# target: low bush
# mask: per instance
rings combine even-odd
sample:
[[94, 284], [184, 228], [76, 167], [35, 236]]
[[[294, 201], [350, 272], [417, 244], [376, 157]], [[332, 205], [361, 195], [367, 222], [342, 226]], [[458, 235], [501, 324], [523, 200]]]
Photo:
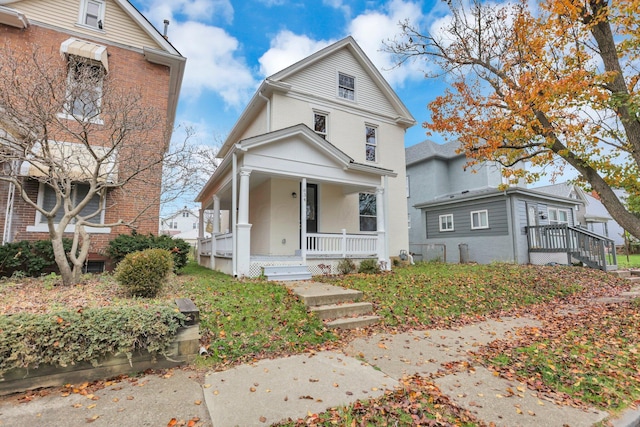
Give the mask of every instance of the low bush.
[[368, 259], [361, 261], [358, 270], [359, 273], [374, 274], [379, 273], [380, 269], [378, 265], [377, 260], [373, 259]]
[[142, 235], [134, 232], [130, 235], [123, 234], [110, 241], [107, 250], [107, 254], [114, 262], [114, 264], [119, 264], [127, 255], [131, 253], [153, 248], [165, 249], [171, 252], [173, 259], [173, 264], [174, 272], [181, 270], [187, 263], [189, 254], [191, 247], [188, 242], [182, 239], [174, 239], [166, 235], [157, 236], [151, 235]]
[[337, 266], [337, 270], [340, 274], [345, 275], [349, 274], [356, 270], [356, 265], [351, 259], [345, 258], [339, 262]]
[[[10, 243], [0, 246], [0, 277], [6, 277], [11, 276], [16, 273], [23, 275], [34, 277], [57, 270], [53, 251], [53, 247], [50, 240], [42, 240], [38, 241], [22, 241]], [[63, 239], [65, 253], [70, 252], [72, 245], [71, 239]]]
[[162, 354], [166, 352], [178, 329], [183, 323], [185, 316], [176, 311], [175, 307], [165, 306], [153, 306], [149, 307], [131, 306], [132, 307], [100, 308], [66, 311], [59, 311], [45, 314], [21, 313], [9, 316], [0, 316], [0, 377], [10, 369], [27, 368], [32, 369], [44, 364], [64, 367], [81, 362], [88, 362], [96, 366], [108, 355], [126, 354], [129, 358], [136, 352], [146, 351], [153, 354]]
[[115, 277], [117, 281], [126, 291], [130, 296], [149, 297], [155, 297], [162, 288], [170, 271], [171, 273], [173, 266], [173, 260], [170, 252], [164, 249], [145, 249], [145, 250], [132, 253], [127, 255], [118, 265], [115, 272]]

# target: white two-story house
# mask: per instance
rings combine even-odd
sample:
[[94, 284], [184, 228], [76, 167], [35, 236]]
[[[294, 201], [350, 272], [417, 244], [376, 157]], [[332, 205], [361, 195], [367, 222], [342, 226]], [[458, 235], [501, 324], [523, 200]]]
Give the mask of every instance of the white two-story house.
[[[321, 50], [264, 80], [235, 125], [219, 152], [220, 164], [195, 200], [201, 204], [201, 211], [213, 210], [212, 238], [201, 236], [198, 252], [200, 264], [237, 276], [257, 277], [269, 266], [297, 265], [308, 269], [311, 274], [335, 271], [339, 260], [351, 257], [355, 262], [373, 257], [383, 269], [390, 269], [392, 258], [408, 247], [404, 138], [406, 129], [415, 124], [415, 119], [351, 36]], [[229, 226], [220, 226], [223, 211], [229, 212]]]

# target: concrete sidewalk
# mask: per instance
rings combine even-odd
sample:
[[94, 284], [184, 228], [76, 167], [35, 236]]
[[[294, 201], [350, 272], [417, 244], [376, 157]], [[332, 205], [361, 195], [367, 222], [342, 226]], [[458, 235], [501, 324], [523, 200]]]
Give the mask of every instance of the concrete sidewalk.
[[[57, 389], [23, 404], [16, 396], [0, 398], [0, 427], [83, 426], [89, 423], [96, 426], [201, 426], [205, 427], [264, 426], [287, 418], [296, 419], [340, 405], [347, 405], [359, 399], [374, 398], [395, 387], [404, 375], [433, 375], [433, 380], [440, 390], [459, 406], [476, 414], [479, 419], [500, 426], [591, 426], [607, 417], [606, 412], [557, 405], [523, 384], [497, 377], [481, 366], [474, 366], [467, 353], [496, 339], [511, 339], [519, 327], [541, 327], [536, 319], [522, 317], [487, 321], [452, 330], [430, 330], [393, 334], [381, 334], [355, 339], [341, 351], [310, 353], [258, 362], [204, 375], [189, 369], [174, 369], [162, 374], [120, 381], [87, 395], [72, 393], [65, 396]], [[640, 426], [640, 412], [629, 411], [613, 424], [618, 427]], [[454, 362], [467, 361], [466, 370], [455, 372], [442, 367]]]

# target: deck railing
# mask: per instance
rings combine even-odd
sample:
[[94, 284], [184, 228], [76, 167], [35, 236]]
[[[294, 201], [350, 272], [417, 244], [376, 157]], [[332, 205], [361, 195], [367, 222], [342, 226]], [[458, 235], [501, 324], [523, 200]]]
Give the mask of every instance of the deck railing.
[[343, 233], [309, 233], [306, 237], [306, 251], [308, 256], [332, 256], [345, 258], [348, 257], [367, 257], [377, 255], [378, 235], [348, 234], [343, 229]]
[[565, 252], [569, 258], [574, 258], [593, 268], [597, 268], [606, 271], [608, 266], [616, 266], [617, 262], [614, 241], [608, 238], [577, 227], [572, 227], [565, 224], [556, 224], [541, 226], [526, 226], [529, 252]]
[[198, 240], [198, 248], [199, 254], [204, 255], [210, 255], [212, 251], [212, 238], [203, 238]]

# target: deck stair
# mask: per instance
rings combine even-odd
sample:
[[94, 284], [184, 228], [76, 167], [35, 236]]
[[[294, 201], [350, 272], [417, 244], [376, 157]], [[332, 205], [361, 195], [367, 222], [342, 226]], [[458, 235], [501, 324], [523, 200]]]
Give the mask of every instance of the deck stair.
[[267, 266], [263, 267], [263, 275], [270, 281], [294, 281], [309, 280], [312, 276], [307, 266], [302, 264], [300, 265], [285, 265]]
[[361, 291], [353, 290], [317, 282], [302, 282], [290, 286], [293, 292], [301, 298], [310, 312], [316, 314], [325, 324], [329, 328], [353, 329], [367, 326], [378, 322], [379, 316], [372, 314], [373, 308], [371, 303], [360, 301], [363, 295]]

